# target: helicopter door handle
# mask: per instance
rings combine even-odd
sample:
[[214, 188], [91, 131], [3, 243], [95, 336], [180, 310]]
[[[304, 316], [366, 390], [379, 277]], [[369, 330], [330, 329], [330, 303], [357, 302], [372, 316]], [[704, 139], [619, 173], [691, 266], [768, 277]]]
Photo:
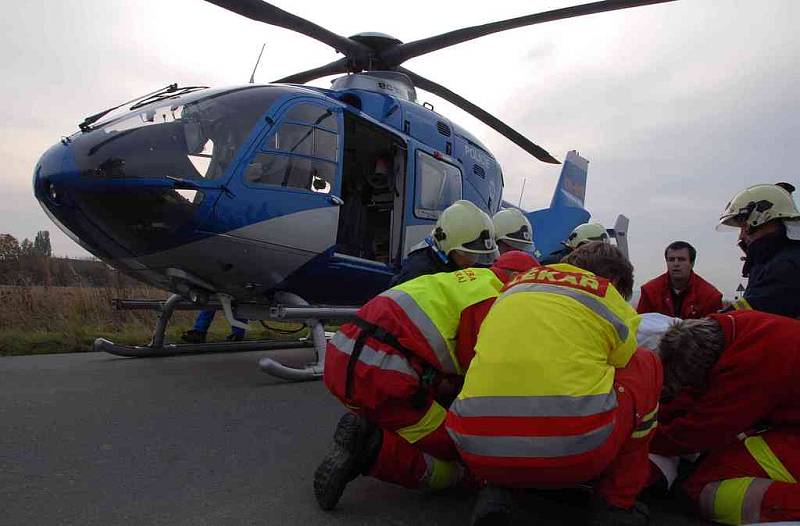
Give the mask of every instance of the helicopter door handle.
[[344, 201], [339, 197], [334, 195], [330, 195], [329, 197], [329, 201], [334, 204], [338, 206], [344, 205]]

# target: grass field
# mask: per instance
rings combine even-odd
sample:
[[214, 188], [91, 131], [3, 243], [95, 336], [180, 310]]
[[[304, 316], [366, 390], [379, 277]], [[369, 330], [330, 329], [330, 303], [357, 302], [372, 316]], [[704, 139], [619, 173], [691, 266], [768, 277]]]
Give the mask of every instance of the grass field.
[[[117, 311], [112, 308], [111, 300], [115, 298], [166, 299], [169, 293], [153, 288], [41, 287], [18, 287], [2, 286], [0, 290], [0, 356], [88, 351], [95, 338], [103, 337], [121, 344], [145, 344], [150, 340], [157, 316], [155, 311]], [[196, 311], [176, 311], [171, 319], [166, 335], [167, 342], [178, 342], [181, 333], [191, 327], [196, 315]], [[287, 338], [280, 331], [297, 329], [301, 325], [271, 322], [269, 327], [276, 327], [277, 332], [266, 328], [257, 322], [250, 322], [253, 329], [247, 333], [247, 339]], [[222, 341], [231, 330], [222, 314], [216, 317], [209, 333], [209, 341]]]

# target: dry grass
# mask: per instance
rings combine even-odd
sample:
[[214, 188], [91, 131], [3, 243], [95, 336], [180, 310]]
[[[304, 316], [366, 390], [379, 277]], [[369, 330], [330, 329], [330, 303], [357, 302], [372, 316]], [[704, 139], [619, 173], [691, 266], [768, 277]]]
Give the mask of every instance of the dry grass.
[[[116, 311], [110, 306], [113, 298], [167, 299], [168, 294], [158, 289], [146, 287], [131, 289], [80, 287], [54, 287], [32, 286], [30, 287], [0, 287], [0, 328], [14, 328], [20, 330], [39, 330], [53, 332], [64, 331], [76, 325], [88, 325], [111, 329], [115, 329], [125, 324], [152, 324], [155, 319], [155, 313], [146, 311]], [[178, 312], [172, 317], [175, 322], [190, 322], [193, 316], [191, 312]]]
[[[0, 287], [0, 355], [38, 354], [43, 353], [88, 351], [95, 338], [104, 337], [121, 344], [146, 344], [151, 338], [157, 315], [154, 311], [120, 311], [113, 309], [111, 300], [115, 298], [166, 299], [168, 293], [158, 289], [146, 287], [134, 288], [51, 287]], [[178, 341], [180, 334], [192, 326], [196, 311], [175, 311], [167, 331], [167, 341]], [[230, 330], [224, 316], [218, 315], [211, 328], [209, 340], [223, 340]], [[256, 329], [247, 334], [249, 339], [281, 337], [255, 323]], [[286, 330], [298, 326], [288, 324], [275, 324]]]

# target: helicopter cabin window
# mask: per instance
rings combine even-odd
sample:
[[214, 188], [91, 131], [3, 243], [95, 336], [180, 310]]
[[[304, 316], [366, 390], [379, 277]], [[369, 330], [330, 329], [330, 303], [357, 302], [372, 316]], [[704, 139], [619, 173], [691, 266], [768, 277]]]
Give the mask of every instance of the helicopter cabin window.
[[336, 162], [338, 141], [336, 133], [312, 127], [290, 123], [283, 123], [277, 131], [269, 137], [265, 146], [266, 148], [296, 154], [316, 157]]
[[318, 127], [323, 128], [336, 132], [338, 127], [335, 115], [331, 110], [315, 104], [301, 103], [291, 108], [284, 117], [284, 121], [310, 124]]
[[460, 170], [455, 166], [437, 159], [423, 151], [418, 151], [416, 157], [416, 181], [415, 214], [419, 218], [437, 219], [442, 211], [457, 200], [461, 199], [462, 193], [462, 178]]
[[320, 193], [329, 193], [335, 177], [336, 164], [314, 159], [297, 156], [257, 153], [245, 172], [245, 182], [252, 184], [260, 184], [296, 188], [301, 188]]
[[250, 184], [278, 186], [304, 189], [319, 193], [330, 193], [335, 177], [339, 140], [337, 117], [331, 110], [315, 104], [301, 103], [291, 108], [284, 116], [274, 132], [267, 137], [261, 147], [262, 152], [258, 152], [245, 171], [244, 180]]

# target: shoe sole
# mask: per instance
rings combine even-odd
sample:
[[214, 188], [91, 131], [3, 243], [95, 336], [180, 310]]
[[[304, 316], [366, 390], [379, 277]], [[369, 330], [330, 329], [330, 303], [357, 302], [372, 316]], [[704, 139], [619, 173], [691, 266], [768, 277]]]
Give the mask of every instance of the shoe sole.
[[355, 478], [356, 452], [358, 448], [358, 436], [361, 431], [360, 419], [355, 415], [349, 414], [342, 418], [338, 424], [334, 436], [334, 446], [315, 471], [314, 480], [314, 489], [315, 497], [321, 509], [328, 511], [332, 510], [340, 499], [347, 484]]
[[510, 524], [514, 508], [514, 503], [513, 498], [507, 490], [502, 490], [499, 488], [487, 487], [480, 492], [476, 503], [471, 522], [471, 526], [506, 526]]
[[506, 512], [502, 511], [494, 511], [486, 514], [478, 518], [474, 518], [471, 523], [472, 526], [508, 526], [511, 522], [511, 515], [510, 511]]

